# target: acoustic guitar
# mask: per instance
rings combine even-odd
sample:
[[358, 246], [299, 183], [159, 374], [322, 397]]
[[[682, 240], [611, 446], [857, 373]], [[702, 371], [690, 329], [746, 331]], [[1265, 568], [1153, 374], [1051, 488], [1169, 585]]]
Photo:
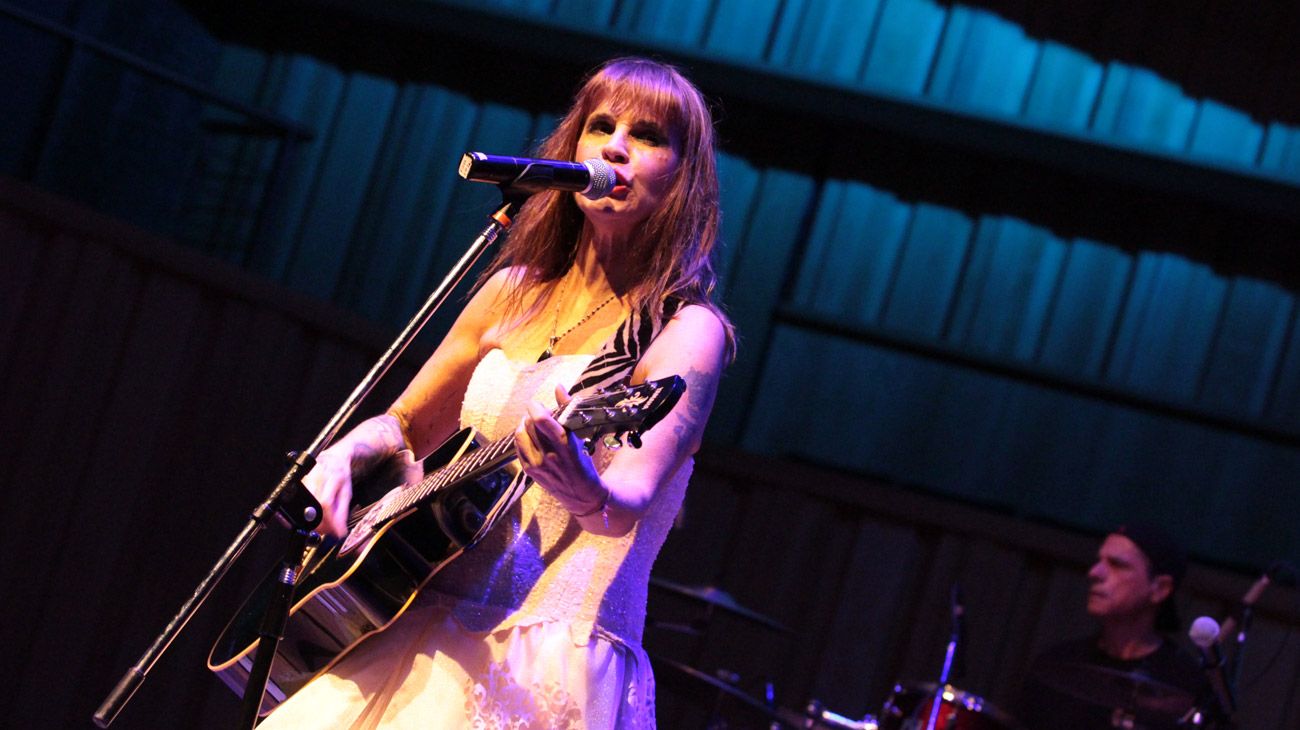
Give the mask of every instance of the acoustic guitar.
[[[357, 483], [356, 494], [384, 493], [377, 501], [351, 511], [346, 540], [326, 542], [310, 550], [295, 589], [290, 615], [269, 676], [261, 710], [265, 714], [332, 665], [363, 639], [390, 626], [406, 609], [431, 577], [466, 550], [470, 550], [517, 501], [529, 484], [517, 464], [513, 434], [487, 444], [474, 429], [464, 429], [447, 440], [425, 460], [425, 465], [440, 465], [416, 483], [399, 484], [403, 458], [410, 463], [408, 450]], [[668, 414], [685, 390], [685, 381], [674, 376], [650, 382], [581, 394], [553, 413], [558, 422], [592, 449], [597, 438], [611, 446], [640, 445], [640, 435]], [[209, 654], [208, 665], [230, 688], [242, 696], [252, 666], [261, 617], [277, 583], [274, 570], [254, 590], [218, 638]]]

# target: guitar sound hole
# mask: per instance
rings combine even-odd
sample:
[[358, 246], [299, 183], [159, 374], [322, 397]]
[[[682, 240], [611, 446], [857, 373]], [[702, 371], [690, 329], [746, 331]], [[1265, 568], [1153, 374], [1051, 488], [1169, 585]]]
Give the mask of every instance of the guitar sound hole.
[[459, 523], [466, 533], [473, 535], [481, 528], [484, 522], [484, 516], [474, 504], [469, 499], [463, 499], [457, 506], [457, 514]]
[[488, 474], [441, 493], [433, 506], [434, 515], [443, 531], [458, 547], [465, 547], [473, 543], [483, 528], [487, 512], [493, 508], [504, 490], [511, 484], [513, 477], [511, 470], [503, 469]]
[[434, 515], [442, 531], [458, 547], [464, 547], [472, 542], [475, 535], [483, 520], [482, 514], [466, 495], [464, 490], [458, 489], [442, 495], [433, 505]]

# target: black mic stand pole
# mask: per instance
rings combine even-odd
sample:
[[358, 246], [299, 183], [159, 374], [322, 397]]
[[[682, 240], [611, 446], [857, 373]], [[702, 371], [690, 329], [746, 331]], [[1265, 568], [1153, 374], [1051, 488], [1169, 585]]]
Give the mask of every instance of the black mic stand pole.
[[934, 730], [939, 727], [938, 722], [944, 699], [944, 692], [953, 675], [954, 667], [960, 676], [964, 664], [959, 654], [963, 640], [964, 608], [959, 584], [953, 583], [950, 594], [950, 637], [946, 646], [945, 657], [938, 683], [933, 697], [928, 719], [923, 730]]
[[1253, 614], [1253, 605], [1247, 604], [1242, 607], [1239, 625], [1230, 639], [1236, 644], [1229, 660], [1226, 675], [1229, 693], [1235, 693], [1239, 683], [1245, 648], [1248, 635], [1252, 624]]
[[280, 573], [280, 585], [263, 618], [256, 654], [243, 697], [242, 728], [255, 726], [275, 651], [287, 620], [294, 586], [301, 571], [305, 549], [319, 542], [319, 535], [314, 530], [321, 520], [320, 504], [301, 484], [301, 478], [314, 466], [316, 456], [329, 443], [368, 394], [425, 325], [486, 248], [509, 226], [528, 194], [501, 185], [502, 203], [487, 225], [361, 381], [305, 451], [291, 454], [291, 466], [267, 498], [253, 511], [248, 522], [136, 664], [129, 668], [92, 717], [98, 727], [107, 728], [146, 679], [148, 673], [229, 569], [273, 515], [278, 514], [296, 533], [286, 553]]
[[1224, 620], [1223, 629], [1232, 635], [1226, 639], [1234, 643], [1232, 654], [1226, 661], [1225, 680], [1228, 684], [1228, 692], [1235, 697], [1241, 674], [1248, 635], [1252, 625], [1253, 607], [1270, 583], [1278, 583], [1282, 585], [1295, 585], [1294, 571], [1286, 562], [1275, 561], [1268, 566], [1261, 579], [1246, 594], [1240, 602], [1240, 618], [1234, 622], [1235, 617], [1231, 616]]

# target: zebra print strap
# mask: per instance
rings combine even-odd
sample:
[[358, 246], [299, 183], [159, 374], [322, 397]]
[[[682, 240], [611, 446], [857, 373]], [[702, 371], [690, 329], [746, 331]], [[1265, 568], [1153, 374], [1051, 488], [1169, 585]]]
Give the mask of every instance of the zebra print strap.
[[626, 382], [648, 346], [683, 305], [683, 300], [671, 297], [664, 304], [662, 317], [655, 318], [648, 308], [630, 314], [597, 354], [581, 375], [578, 381], [571, 389], [572, 394], [592, 389], [605, 388]]

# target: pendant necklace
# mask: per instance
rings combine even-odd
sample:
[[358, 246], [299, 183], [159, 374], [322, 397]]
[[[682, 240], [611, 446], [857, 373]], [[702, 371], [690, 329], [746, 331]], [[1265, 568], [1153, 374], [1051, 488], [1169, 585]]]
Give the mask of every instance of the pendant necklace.
[[547, 347], [539, 357], [538, 362], [548, 359], [553, 355], [554, 348], [560, 340], [581, 326], [603, 308], [616, 299], [616, 295], [612, 294], [590, 311], [573, 325], [561, 333], [557, 334], [561, 303], [563, 299], [563, 290], [561, 290], [560, 296], [557, 300], [555, 316], [553, 323], [552, 332], [548, 339]]

